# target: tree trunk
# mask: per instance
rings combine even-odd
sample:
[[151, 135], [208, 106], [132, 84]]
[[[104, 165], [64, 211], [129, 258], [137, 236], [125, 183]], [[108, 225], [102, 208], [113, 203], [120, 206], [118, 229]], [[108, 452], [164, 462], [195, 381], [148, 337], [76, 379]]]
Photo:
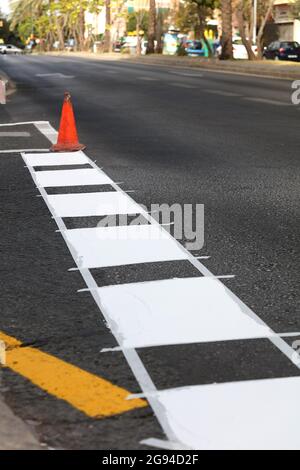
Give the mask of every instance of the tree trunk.
[[201, 7], [199, 4], [197, 7], [197, 11], [199, 22], [199, 29], [200, 39], [205, 43], [208, 53], [208, 57], [212, 57], [213, 56], [213, 52], [211, 48], [210, 44], [205, 35], [206, 19], [206, 9]]
[[248, 40], [245, 31], [245, 26], [243, 10], [243, 0], [241, 0], [237, 8], [236, 14], [239, 28], [239, 30], [243, 44], [246, 48], [249, 60], [254, 60], [257, 58], [256, 57], [252, 49], [250, 40]]
[[149, 11], [149, 20], [148, 33], [148, 37], [147, 54], [150, 54], [155, 52], [155, 48], [156, 28], [156, 0], [150, 0]]
[[224, 60], [233, 59], [232, 40], [232, 7], [231, 0], [221, 0], [222, 27], [222, 33], [221, 42], [222, 50], [221, 54], [220, 59]]
[[262, 42], [264, 30], [266, 24], [268, 19], [271, 14], [275, 0], [270, 0], [268, 8], [266, 13], [264, 17], [261, 22], [261, 23], [257, 36], [257, 57], [260, 59], [262, 59], [263, 53], [263, 46]]
[[82, 51], [84, 50], [85, 40], [85, 12], [83, 8], [81, 6], [78, 19], [78, 34], [79, 46], [79, 50]]
[[104, 52], [111, 52], [112, 48], [111, 39], [111, 0], [105, 0], [105, 6], [106, 12], [105, 25], [104, 42], [104, 46], [103, 48]]
[[138, 12], [136, 16], [136, 30], [137, 40], [136, 55], [139, 56], [140, 56], [142, 51], [141, 42], [140, 30], [141, 28], [141, 22], [140, 13]]
[[57, 35], [59, 43], [58, 49], [61, 51], [65, 50], [64, 49], [64, 31], [62, 27], [60, 18], [56, 17], [56, 23]]
[[163, 42], [162, 38], [163, 30], [163, 14], [161, 10], [158, 11], [157, 19], [156, 34], [156, 38], [157, 44], [155, 50], [156, 53], [161, 54], [163, 50]]

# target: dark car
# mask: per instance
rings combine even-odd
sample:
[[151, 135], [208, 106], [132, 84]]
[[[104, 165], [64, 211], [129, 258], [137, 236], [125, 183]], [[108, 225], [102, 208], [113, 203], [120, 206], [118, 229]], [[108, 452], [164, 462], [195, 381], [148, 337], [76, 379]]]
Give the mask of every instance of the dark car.
[[266, 47], [263, 53], [264, 58], [274, 60], [281, 60], [300, 61], [300, 46], [298, 42], [294, 41], [275, 41], [271, 43]]

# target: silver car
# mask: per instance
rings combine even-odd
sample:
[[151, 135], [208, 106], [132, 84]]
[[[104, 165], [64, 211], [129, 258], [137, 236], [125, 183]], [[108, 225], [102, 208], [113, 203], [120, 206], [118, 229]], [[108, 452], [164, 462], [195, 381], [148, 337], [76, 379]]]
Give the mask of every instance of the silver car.
[[22, 49], [19, 48], [13, 45], [9, 44], [7, 45], [0, 45], [0, 53], [3, 54], [21, 54], [23, 53]]

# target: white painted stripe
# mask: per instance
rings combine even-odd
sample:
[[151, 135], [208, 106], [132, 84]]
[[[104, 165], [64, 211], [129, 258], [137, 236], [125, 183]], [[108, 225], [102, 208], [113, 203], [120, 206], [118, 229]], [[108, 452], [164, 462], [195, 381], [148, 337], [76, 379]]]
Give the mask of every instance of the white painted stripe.
[[28, 149], [16, 149], [4, 150], [0, 150], [1, 155], [2, 154], [17, 153], [22, 153], [27, 151], [34, 152], [32, 151], [45, 152], [49, 152], [49, 149], [38, 149], [30, 148]]
[[36, 74], [36, 77], [43, 78], [53, 78], [66, 79], [70, 78], [71, 79], [75, 77], [72, 75], [65, 75], [61, 73], [47, 73], [45, 74]]
[[198, 87], [196, 86], [180, 83], [177, 83], [173, 82], [171, 83], [169, 83], [169, 85], [181, 88], [192, 89], [194, 89]]
[[52, 153], [43, 154], [45, 153], [40, 154], [36, 153], [37, 154], [31, 154], [27, 153], [24, 155], [24, 159], [27, 165], [32, 166], [46, 166], [69, 165], [84, 164], [89, 163], [89, 159], [86, 156], [81, 150], [77, 152], [61, 153]]
[[90, 168], [92, 169], [77, 169], [67, 170], [41, 171], [37, 172], [36, 178], [38, 186], [47, 187], [55, 187], [74, 186], [110, 184], [112, 181], [109, 177], [105, 175], [100, 173], [96, 169]]
[[54, 144], [57, 142], [57, 138], [58, 134], [57, 131], [52, 128], [52, 126], [50, 126], [48, 122], [44, 122], [40, 121], [42, 122], [35, 122], [34, 124], [37, 129], [43, 134], [44, 134], [47, 139], [50, 140], [51, 143]]
[[[152, 447], [156, 447], [161, 449], [174, 450], [189, 450], [189, 448], [188, 447], [184, 449], [184, 446], [180, 443], [173, 442], [155, 438], [149, 438], [141, 441], [141, 444], [144, 444]], [[192, 457], [191, 464], [193, 459]]]
[[236, 97], [243, 96], [239, 94], [234, 92], [230, 92], [218, 90], [206, 89], [202, 90], [208, 93], [214, 94], [227, 97]]
[[174, 75], [182, 76], [186, 77], [190, 77], [194, 78], [203, 77], [203, 74], [201, 73], [190, 73], [174, 72], [168, 72]]
[[142, 211], [140, 206], [120, 192], [104, 192], [102, 193], [86, 193], [72, 194], [52, 195], [48, 195], [47, 198], [55, 216], [62, 217], [95, 216], [100, 215], [129, 214], [142, 213], [146, 215], [148, 214]]
[[20, 132], [17, 131], [13, 132], [0, 132], [0, 137], [14, 137], [12, 138], [19, 137], [30, 137], [30, 133], [28, 132]]
[[158, 392], [157, 398], [166, 413], [166, 417], [178, 441], [193, 449], [202, 450], [300, 450], [300, 435], [299, 431], [300, 413], [299, 401], [300, 391], [300, 377], [284, 378], [195, 386]]
[[214, 278], [201, 277], [197, 278], [176, 279], [110, 286], [99, 288], [101, 301], [110, 319], [109, 323], [117, 325], [122, 338], [121, 345], [125, 348], [132, 348], [174, 344], [180, 344], [222, 341], [263, 337], [268, 337], [273, 333], [269, 328], [250, 317], [232, 298], [227, 287]]
[[[77, 253], [76, 262], [80, 267], [89, 268], [125, 265], [139, 263], [187, 259], [187, 255], [180, 250], [172, 237], [156, 225], [134, 225], [132, 226], [122, 226], [102, 228], [91, 228], [68, 230], [66, 234], [67, 239]], [[126, 317], [126, 311], [123, 312]]]
[[148, 81], [158, 81], [159, 79], [152, 77], [135, 77], [139, 80]]
[[245, 100], [250, 101], [266, 104], [269, 104], [279, 106], [292, 106], [292, 103], [288, 103], [270, 99], [254, 97], [244, 97]]
[[6, 127], [24, 125], [29, 125], [31, 124], [36, 126], [39, 125], [44, 125], [48, 127], [49, 129], [49, 122], [47, 121], [26, 121], [22, 122], [16, 122], [4, 123], [0, 123], [0, 127]]

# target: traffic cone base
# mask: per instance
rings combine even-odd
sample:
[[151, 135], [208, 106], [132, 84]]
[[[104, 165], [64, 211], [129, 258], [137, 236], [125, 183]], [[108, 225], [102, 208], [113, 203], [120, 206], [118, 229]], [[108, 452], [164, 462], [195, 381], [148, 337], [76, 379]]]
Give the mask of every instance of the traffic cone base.
[[53, 145], [50, 149], [50, 151], [55, 152], [69, 152], [81, 150], [85, 149], [85, 145], [79, 143], [78, 138], [75, 119], [71, 99], [71, 95], [66, 91], [64, 95], [64, 100], [62, 110], [59, 130], [57, 143]]
[[68, 152], [83, 150], [87, 147], [86, 146], [82, 144], [78, 143], [79, 144], [54, 144], [50, 149], [50, 151], [55, 152]]

